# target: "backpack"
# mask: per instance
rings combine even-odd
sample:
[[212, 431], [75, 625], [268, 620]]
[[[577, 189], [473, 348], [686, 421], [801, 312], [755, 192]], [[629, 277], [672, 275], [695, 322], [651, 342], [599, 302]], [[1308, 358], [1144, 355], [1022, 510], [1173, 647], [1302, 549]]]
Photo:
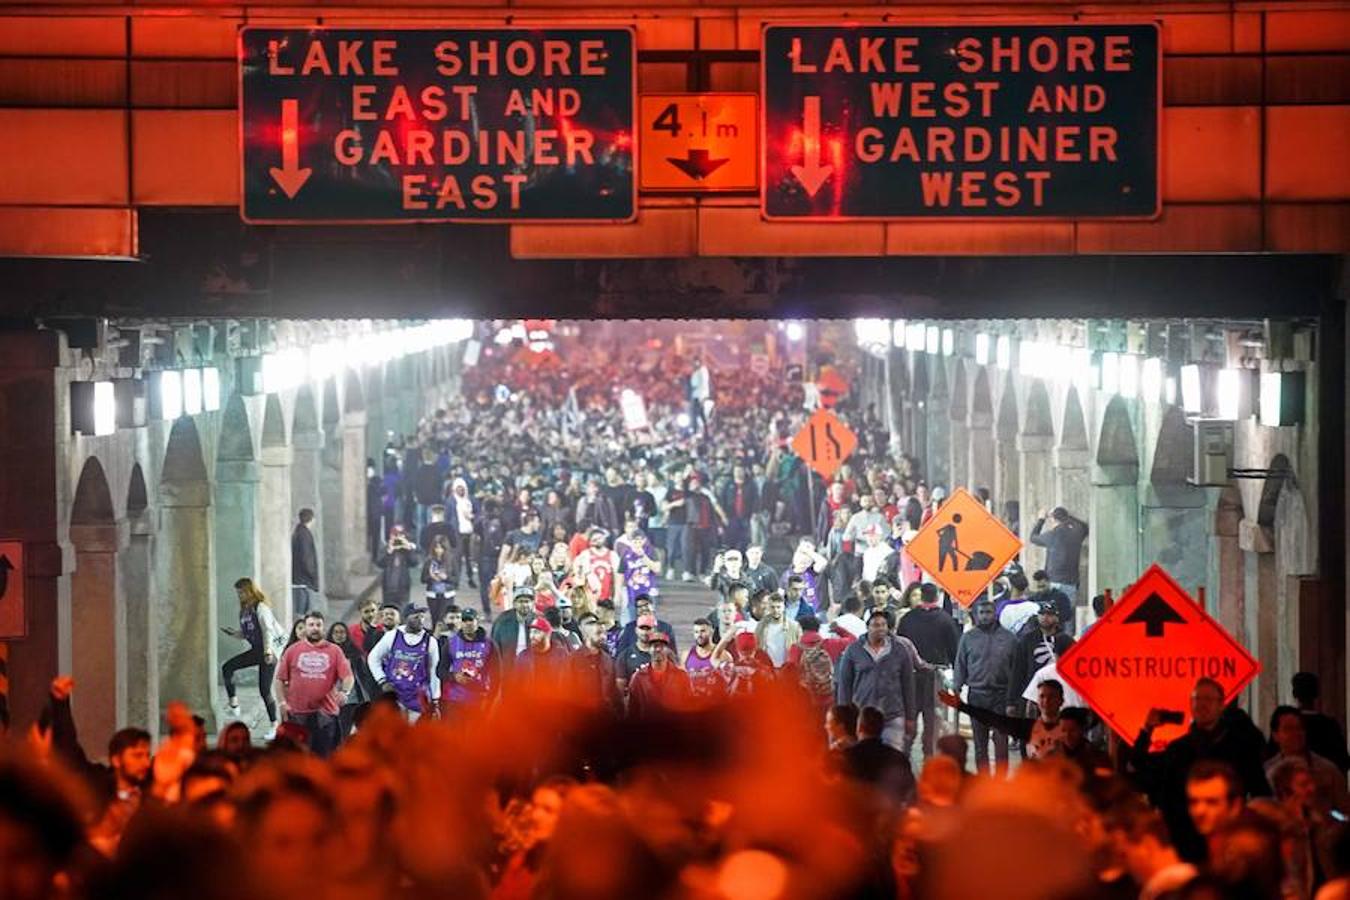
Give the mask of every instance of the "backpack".
[[799, 663], [801, 684], [814, 698], [834, 697], [834, 667], [829, 655], [822, 646], [816, 646], [803, 648]]

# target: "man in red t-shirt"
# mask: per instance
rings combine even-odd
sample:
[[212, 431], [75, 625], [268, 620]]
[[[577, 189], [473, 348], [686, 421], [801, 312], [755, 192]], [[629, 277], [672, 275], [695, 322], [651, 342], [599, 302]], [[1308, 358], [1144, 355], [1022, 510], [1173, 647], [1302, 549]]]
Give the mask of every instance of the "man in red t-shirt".
[[293, 644], [284, 651], [278, 663], [275, 678], [275, 689], [279, 710], [284, 719], [305, 727], [310, 733], [310, 747], [316, 755], [325, 758], [335, 750], [341, 738], [338, 727], [338, 713], [354, 683], [353, 673], [349, 662], [338, 646], [324, 639], [324, 616], [316, 611], [310, 611], [304, 618], [304, 639]]

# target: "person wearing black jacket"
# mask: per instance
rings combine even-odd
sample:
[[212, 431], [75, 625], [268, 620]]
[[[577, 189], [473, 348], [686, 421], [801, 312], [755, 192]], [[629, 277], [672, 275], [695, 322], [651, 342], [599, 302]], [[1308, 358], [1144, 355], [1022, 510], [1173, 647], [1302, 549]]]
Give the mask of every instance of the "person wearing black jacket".
[[292, 558], [292, 573], [291, 580], [295, 615], [300, 618], [312, 608], [313, 597], [319, 590], [317, 549], [310, 526], [316, 516], [312, 509], [304, 508], [299, 511], [297, 524], [293, 530], [291, 542]]
[[876, 788], [889, 800], [902, 803], [908, 802], [914, 797], [916, 784], [911, 765], [906, 755], [881, 740], [886, 718], [880, 709], [869, 706], [862, 709], [859, 715], [857, 729], [858, 742], [840, 752], [841, 764], [846, 775], [863, 784]]
[[[900, 619], [895, 633], [912, 641], [922, 658], [938, 668], [950, 667], [954, 662], [961, 631], [960, 627], [953, 617], [940, 606], [938, 589], [933, 584], [921, 584], [920, 589], [920, 603]], [[936, 671], [916, 671], [915, 687], [917, 711], [923, 720], [922, 753], [926, 759], [935, 752], [937, 734], [937, 719], [934, 699], [936, 686]]]
[[759, 505], [759, 494], [756, 484], [748, 477], [745, 465], [738, 461], [732, 467], [732, 479], [724, 484], [720, 492], [719, 503], [726, 516], [726, 522], [724, 532], [724, 544], [743, 552], [748, 545], [750, 538], [750, 522]]
[[[1042, 509], [1030, 535], [1031, 542], [1046, 549], [1046, 569], [1051, 587], [1062, 592], [1072, 601], [1076, 601], [1081, 551], [1089, 530], [1087, 524], [1071, 515], [1064, 507], [1055, 507], [1048, 516]], [[1050, 527], [1046, 529], [1047, 519]]]
[[1074, 642], [1072, 638], [1060, 631], [1059, 611], [1054, 601], [1046, 600], [1041, 602], [1035, 624], [1028, 622], [1028, 628], [1018, 635], [1010, 662], [1006, 707], [1009, 715], [1018, 715], [1025, 711], [1026, 705], [1023, 694], [1034, 675], [1044, 666], [1064, 653]]
[[1298, 672], [1292, 678], [1292, 693], [1303, 719], [1307, 736], [1308, 750], [1329, 760], [1339, 767], [1343, 773], [1350, 769], [1350, 754], [1347, 750], [1346, 735], [1337, 721], [1317, 710], [1320, 693], [1320, 685], [1317, 676], [1310, 672]]
[[1163, 813], [1174, 840], [1183, 857], [1191, 861], [1204, 860], [1205, 847], [1191, 820], [1186, 803], [1186, 779], [1191, 766], [1201, 760], [1215, 760], [1227, 763], [1238, 774], [1244, 796], [1269, 796], [1271, 791], [1263, 769], [1264, 743], [1259, 732], [1243, 712], [1225, 709], [1223, 687], [1209, 677], [1197, 680], [1191, 696], [1192, 723], [1188, 731], [1158, 752], [1151, 752], [1153, 730], [1162, 722], [1164, 710], [1151, 709], [1129, 755], [1137, 785]]

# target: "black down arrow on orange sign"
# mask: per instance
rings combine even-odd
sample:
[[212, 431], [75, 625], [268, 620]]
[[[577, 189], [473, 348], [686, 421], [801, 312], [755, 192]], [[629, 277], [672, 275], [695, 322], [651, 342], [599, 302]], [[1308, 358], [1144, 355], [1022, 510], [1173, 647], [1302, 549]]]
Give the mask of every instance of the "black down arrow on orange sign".
[[713, 159], [708, 149], [690, 149], [686, 158], [667, 157], [667, 161], [695, 180], [702, 180], [730, 161], [728, 158]]

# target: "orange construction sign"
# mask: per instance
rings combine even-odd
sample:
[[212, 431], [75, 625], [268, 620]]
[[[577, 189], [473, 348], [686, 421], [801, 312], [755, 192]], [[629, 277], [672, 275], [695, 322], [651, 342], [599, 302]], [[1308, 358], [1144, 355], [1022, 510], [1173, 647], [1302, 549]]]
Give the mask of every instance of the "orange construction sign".
[[1155, 751], [1185, 733], [1190, 724], [1190, 695], [1199, 677], [1212, 678], [1224, 688], [1225, 701], [1231, 701], [1260, 671], [1260, 664], [1189, 596], [1165, 570], [1155, 564], [1056, 662], [1059, 677], [1086, 700], [1096, 713], [1129, 743], [1137, 739], [1151, 708], [1175, 712], [1174, 720], [1155, 729], [1152, 736]]
[[753, 93], [702, 93], [698, 94], [645, 94], [640, 97], [639, 172], [641, 190], [692, 192], [753, 191], [758, 189], [758, 96]]
[[820, 405], [828, 409], [834, 407], [849, 391], [849, 382], [833, 367], [826, 367], [822, 371], [816, 382]]
[[18, 540], [0, 540], [0, 639], [26, 637], [25, 577], [26, 572], [23, 542]]
[[819, 408], [795, 435], [791, 443], [792, 450], [805, 461], [809, 467], [827, 481], [832, 478], [857, 447], [857, 437], [834, 413]]
[[1018, 537], [963, 488], [958, 488], [905, 547], [911, 559], [958, 602], [967, 607], [978, 598], [1009, 561], [1017, 555], [1022, 545]]

